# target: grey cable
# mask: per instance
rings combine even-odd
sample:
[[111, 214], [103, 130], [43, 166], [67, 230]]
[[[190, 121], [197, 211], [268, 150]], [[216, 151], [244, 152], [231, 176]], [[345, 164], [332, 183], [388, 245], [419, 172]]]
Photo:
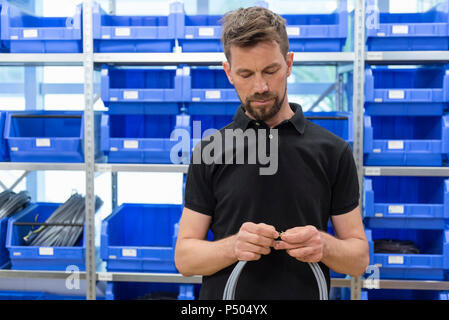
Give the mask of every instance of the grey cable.
[[[248, 261], [239, 261], [231, 273], [225, 286], [223, 296], [223, 300], [234, 300], [235, 296], [235, 292], [237, 284], [240, 274], [247, 262]], [[327, 283], [326, 279], [318, 263], [308, 263], [313, 272], [316, 279], [319, 291], [319, 300], [328, 300], [328, 296]]]

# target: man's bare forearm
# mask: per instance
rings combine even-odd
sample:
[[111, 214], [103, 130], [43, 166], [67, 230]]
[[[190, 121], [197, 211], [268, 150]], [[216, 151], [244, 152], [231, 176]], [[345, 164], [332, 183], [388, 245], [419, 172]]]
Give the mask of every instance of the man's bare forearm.
[[348, 274], [352, 276], [358, 276], [362, 275], [368, 266], [369, 262], [368, 245], [367, 241], [363, 239], [353, 238], [343, 240], [321, 231], [321, 235], [324, 241], [323, 256], [321, 261], [334, 271], [340, 273]]
[[231, 265], [238, 261], [233, 250], [233, 245], [235, 240], [235, 236], [231, 236], [217, 241], [211, 241], [185, 238], [179, 241], [177, 245], [175, 257], [175, 262], [179, 272], [185, 276], [200, 275], [211, 275]]

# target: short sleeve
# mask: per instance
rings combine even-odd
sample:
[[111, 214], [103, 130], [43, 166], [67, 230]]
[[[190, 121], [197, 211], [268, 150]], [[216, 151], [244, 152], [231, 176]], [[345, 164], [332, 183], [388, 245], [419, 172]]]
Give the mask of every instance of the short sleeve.
[[352, 152], [348, 143], [340, 157], [337, 168], [336, 177], [332, 187], [331, 215], [338, 215], [350, 212], [358, 206], [360, 197], [359, 184], [357, 170]]
[[193, 156], [188, 169], [186, 180], [184, 206], [194, 211], [207, 215], [212, 216], [215, 210], [216, 203], [213, 191], [212, 176], [211, 178], [210, 169], [205, 163], [193, 163]]

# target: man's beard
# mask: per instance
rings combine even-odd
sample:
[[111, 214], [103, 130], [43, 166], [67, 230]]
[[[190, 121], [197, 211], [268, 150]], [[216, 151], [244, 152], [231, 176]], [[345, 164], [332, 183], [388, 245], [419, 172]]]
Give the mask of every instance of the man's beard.
[[[244, 103], [242, 103], [243, 108], [257, 121], [266, 121], [274, 117], [280, 110], [285, 99], [286, 93], [286, 87], [281, 101], [279, 101], [279, 97], [276, 93], [268, 91], [262, 94], [256, 94], [251, 96], [246, 99]], [[253, 107], [251, 104], [252, 101], [265, 101], [268, 100], [275, 100], [272, 106]]]

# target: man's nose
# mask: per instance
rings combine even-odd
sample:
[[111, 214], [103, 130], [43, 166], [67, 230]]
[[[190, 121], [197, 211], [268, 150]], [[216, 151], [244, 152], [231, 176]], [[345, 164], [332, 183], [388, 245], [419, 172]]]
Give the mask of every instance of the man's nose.
[[254, 93], [258, 93], [260, 94], [265, 92], [268, 91], [268, 85], [265, 79], [261, 76], [257, 76], [255, 77], [254, 88]]

